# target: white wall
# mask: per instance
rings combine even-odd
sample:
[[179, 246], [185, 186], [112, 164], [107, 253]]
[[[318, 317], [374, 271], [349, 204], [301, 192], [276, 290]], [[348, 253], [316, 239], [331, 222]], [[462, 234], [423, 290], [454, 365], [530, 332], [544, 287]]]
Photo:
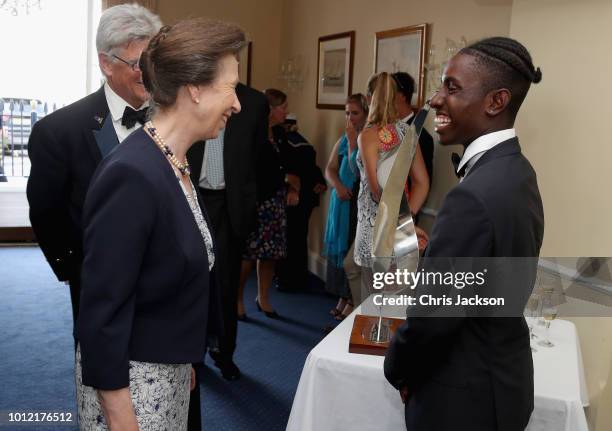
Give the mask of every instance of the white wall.
[[[517, 127], [523, 150], [536, 169], [545, 209], [545, 234], [542, 256], [612, 256], [612, 228], [609, 221], [612, 213], [612, 200], [608, 196], [612, 182], [612, 144], [608, 131], [612, 110], [607, 100], [611, 94], [609, 80], [612, 75], [612, 58], [609, 46], [612, 39], [612, 2], [604, 0], [514, 0], [512, 10], [510, 35], [520, 40], [529, 48], [536, 64], [542, 68], [543, 80], [539, 85], [533, 86], [517, 121]], [[573, 318], [579, 332], [591, 404], [587, 414], [592, 428], [598, 431], [612, 430], [612, 419], [609, 414], [604, 419], [604, 389], [607, 383], [608, 412], [611, 395], [610, 368], [612, 353], [612, 318]]]

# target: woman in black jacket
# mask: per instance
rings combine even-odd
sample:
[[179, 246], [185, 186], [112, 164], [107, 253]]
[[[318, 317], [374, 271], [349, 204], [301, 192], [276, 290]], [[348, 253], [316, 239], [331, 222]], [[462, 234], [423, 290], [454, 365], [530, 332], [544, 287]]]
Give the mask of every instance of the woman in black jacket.
[[80, 312], [77, 324], [77, 390], [80, 426], [84, 429], [186, 429], [190, 387], [195, 382], [191, 363], [202, 361], [209, 333], [218, 334], [220, 329], [219, 294], [210, 276], [215, 260], [212, 238], [203, 206], [190, 179], [186, 153], [194, 142], [215, 137], [231, 115], [241, 109], [234, 90], [238, 80], [237, 52], [244, 46], [245, 35], [237, 26], [217, 21], [194, 19], [163, 27], [141, 55], [139, 66], [154, 108], [151, 120], [131, 135], [103, 160], [92, 179], [84, 210], [84, 256]]

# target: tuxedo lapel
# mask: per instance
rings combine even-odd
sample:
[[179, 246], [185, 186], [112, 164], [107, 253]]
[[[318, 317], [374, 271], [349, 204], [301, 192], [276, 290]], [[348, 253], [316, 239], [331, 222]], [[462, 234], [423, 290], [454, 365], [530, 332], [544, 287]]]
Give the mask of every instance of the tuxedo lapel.
[[[241, 145], [239, 141], [241, 136], [243, 136], [241, 125], [245, 124], [245, 119], [248, 114], [246, 110], [242, 110], [238, 113], [232, 114], [227, 122], [224, 135], [223, 159], [226, 187], [228, 173], [234, 172], [240, 168], [236, 166], [236, 159], [240, 152]], [[243, 84], [239, 83], [236, 88], [237, 97], [241, 104], [245, 104], [245, 87]], [[246, 136], [245, 139], [251, 139], [250, 136]]]
[[[103, 87], [101, 87], [97, 92], [93, 94], [93, 98], [91, 102], [86, 116], [89, 120], [84, 127], [84, 132], [90, 152], [96, 163], [99, 163], [102, 159], [108, 153], [105, 149], [105, 145], [100, 145], [99, 142], [102, 143], [107, 140], [111, 140], [109, 131], [105, 130], [102, 134], [102, 136], [98, 136], [106, 124], [112, 129], [112, 135], [117, 143], [118, 141], [113, 125]], [[107, 144], [110, 148], [111, 144]]]
[[469, 176], [481, 166], [487, 163], [487, 162], [496, 158], [502, 157], [517, 153], [521, 153], [521, 149], [519, 143], [518, 138], [515, 137], [503, 142], [502, 142], [484, 153], [482, 156], [467, 173], [464, 178], [466, 178]]
[[97, 146], [100, 152], [102, 158], [106, 157], [119, 143], [118, 138], [115, 131], [111, 115], [107, 115], [103, 123], [102, 127], [98, 130], [93, 129], [92, 132], [94, 136]]

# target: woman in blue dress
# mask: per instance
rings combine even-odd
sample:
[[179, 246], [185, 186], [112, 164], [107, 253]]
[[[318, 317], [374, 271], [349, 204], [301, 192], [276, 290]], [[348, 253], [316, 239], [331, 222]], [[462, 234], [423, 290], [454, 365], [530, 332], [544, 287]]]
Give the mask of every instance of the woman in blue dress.
[[324, 244], [324, 252], [327, 258], [326, 290], [339, 297], [338, 303], [330, 312], [337, 320], [341, 320], [353, 310], [353, 303], [343, 263], [347, 253], [355, 237], [357, 217], [357, 198], [359, 187], [359, 172], [356, 164], [357, 148], [357, 137], [365, 125], [368, 114], [368, 108], [367, 101], [364, 95], [359, 93], [349, 96], [346, 102], [346, 131], [336, 143], [333, 148], [325, 171], [326, 177], [332, 188], [330, 198]]

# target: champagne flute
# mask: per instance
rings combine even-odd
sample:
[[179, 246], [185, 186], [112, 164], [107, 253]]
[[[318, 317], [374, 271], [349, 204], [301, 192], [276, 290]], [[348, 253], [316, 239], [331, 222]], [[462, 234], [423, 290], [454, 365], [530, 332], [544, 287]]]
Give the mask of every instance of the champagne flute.
[[549, 331], [551, 322], [556, 318], [557, 314], [557, 308], [554, 304], [553, 299], [553, 289], [546, 289], [543, 294], [542, 303], [542, 315], [544, 319], [546, 329], [544, 339], [537, 343], [541, 346], [546, 347], [553, 347], [554, 345], [549, 338]]

